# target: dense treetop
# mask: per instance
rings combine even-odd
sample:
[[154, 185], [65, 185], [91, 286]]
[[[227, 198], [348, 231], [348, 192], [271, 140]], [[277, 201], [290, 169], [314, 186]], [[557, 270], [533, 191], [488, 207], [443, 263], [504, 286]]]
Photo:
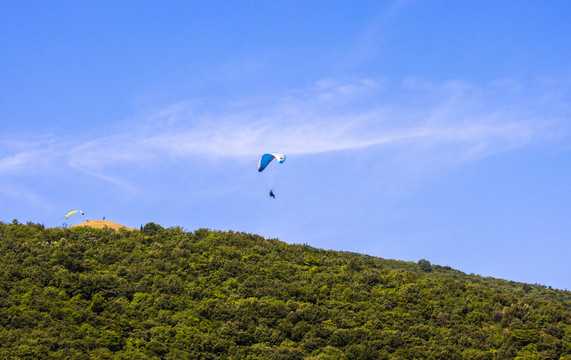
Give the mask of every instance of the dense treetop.
[[421, 259], [418, 263], [382, 259], [358, 254], [316, 249], [306, 245], [294, 245], [245, 233], [212, 231], [203, 228], [190, 233], [178, 227], [166, 229], [152, 223], [133, 231], [87, 228], [45, 228], [41, 224], [0, 223], [0, 359], [433, 359], [571, 359], [571, 292], [471, 275]]

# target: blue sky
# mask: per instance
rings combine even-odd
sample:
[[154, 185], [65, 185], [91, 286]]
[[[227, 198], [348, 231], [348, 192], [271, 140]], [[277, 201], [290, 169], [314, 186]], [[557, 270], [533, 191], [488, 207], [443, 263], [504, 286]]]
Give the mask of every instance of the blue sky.
[[[571, 3], [566, 1], [428, 1], [178, 1], [162, 2], [140, 1], [21, 1], [0, 3], [0, 221], [40, 222], [50, 227], [63, 225], [65, 212], [80, 208], [87, 215], [68, 219], [69, 224], [102, 217], [134, 228], [149, 222], [192, 230], [199, 228], [242, 231], [326, 249], [344, 250], [415, 262], [422, 258], [469, 273], [571, 289]], [[287, 154], [275, 186], [276, 200], [269, 198], [264, 176], [255, 170], [262, 153], [276, 151]]]

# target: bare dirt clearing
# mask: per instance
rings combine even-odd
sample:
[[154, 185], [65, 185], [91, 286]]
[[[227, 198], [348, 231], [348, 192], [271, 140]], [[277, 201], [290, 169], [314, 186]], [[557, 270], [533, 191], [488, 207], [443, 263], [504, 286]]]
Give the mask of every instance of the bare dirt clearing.
[[76, 227], [87, 226], [95, 228], [100, 228], [102, 229], [107, 227], [108, 228], [116, 230], [120, 229], [133, 230], [133, 229], [117, 223], [109, 221], [103, 220], [90, 220], [92, 221], [87, 221], [82, 223], [71, 226], [72, 227]]

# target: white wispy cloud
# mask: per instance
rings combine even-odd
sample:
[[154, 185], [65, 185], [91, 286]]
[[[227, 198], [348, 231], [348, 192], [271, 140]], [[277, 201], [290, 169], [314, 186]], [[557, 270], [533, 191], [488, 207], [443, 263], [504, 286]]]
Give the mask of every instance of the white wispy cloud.
[[165, 155], [182, 157], [199, 155], [237, 157], [259, 154], [270, 149], [278, 149], [298, 155], [355, 149], [374, 146], [437, 147], [442, 145], [468, 147], [472, 156], [482, 156], [543, 139], [553, 135], [548, 130], [557, 125], [554, 118], [544, 118], [540, 109], [518, 108], [519, 103], [498, 103], [497, 97], [491, 104], [487, 99], [496, 89], [480, 88], [457, 82], [434, 85], [416, 83], [413, 87], [410, 79], [400, 91], [406, 96], [418, 98], [413, 101], [398, 104], [382, 98], [387, 91], [369, 79], [354, 79], [345, 82], [329, 80], [321, 81], [309, 89], [278, 98], [267, 97], [244, 103], [202, 111], [192, 107], [176, 106], [175, 117], [170, 109], [168, 117], [177, 119], [165, 127], [165, 122], [155, 117], [142, 132], [118, 135], [98, 140], [74, 151], [82, 156], [107, 148], [115, 154], [110, 160], [98, 159], [96, 163], [107, 161], [127, 162], [143, 157], [147, 159], [160, 158]]
[[65, 145], [58, 144], [58, 140], [62, 140], [48, 135], [28, 134], [17, 136], [5, 136], [0, 139], [0, 174], [39, 173], [50, 167], [54, 160], [62, 156], [62, 152], [65, 151]]
[[93, 139], [56, 142], [54, 138], [6, 146], [0, 159], [0, 173], [31, 171], [39, 166], [60, 166], [64, 163], [71, 167], [120, 185], [127, 186], [121, 176], [107, 170], [116, 166], [147, 166], [179, 158], [239, 158], [255, 156], [267, 151], [282, 151], [291, 155], [301, 155], [363, 149], [389, 149], [397, 157], [406, 154], [452, 163], [479, 158], [557, 136], [568, 136], [569, 125], [566, 119], [570, 107], [561, 105], [561, 86], [557, 85], [558, 92], [556, 112], [549, 100], [549, 87], [543, 85], [542, 103], [537, 105], [530, 102], [531, 95], [523, 85], [504, 81], [481, 87], [457, 81], [434, 84], [411, 78], [389, 89], [383, 81], [365, 78], [323, 80], [306, 89], [291, 92], [282, 96], [267, 96], [225, 104], [185, 101], [158, 110], [134, 123], [127, 124], [124, 131]]

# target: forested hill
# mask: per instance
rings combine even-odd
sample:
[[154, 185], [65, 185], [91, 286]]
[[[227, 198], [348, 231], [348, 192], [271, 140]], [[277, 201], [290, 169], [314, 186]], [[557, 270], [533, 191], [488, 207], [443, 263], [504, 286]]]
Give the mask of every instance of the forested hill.
[[210, 231], [203, 228], [190, 233], [178, 228], [165, 229], [152, 223], [134, 231], [87, 228], [46, 228], [38, 224], [19, 224], [15, 221], [10, 224], [0, 223], [0, 359], [514, 359], [571, 359], [571, 292], [469, 275], [422, 260], [417, 263], [389, 260], [356, 254], [322, 250], [305, 245], [293, 245], [244, 233]]

